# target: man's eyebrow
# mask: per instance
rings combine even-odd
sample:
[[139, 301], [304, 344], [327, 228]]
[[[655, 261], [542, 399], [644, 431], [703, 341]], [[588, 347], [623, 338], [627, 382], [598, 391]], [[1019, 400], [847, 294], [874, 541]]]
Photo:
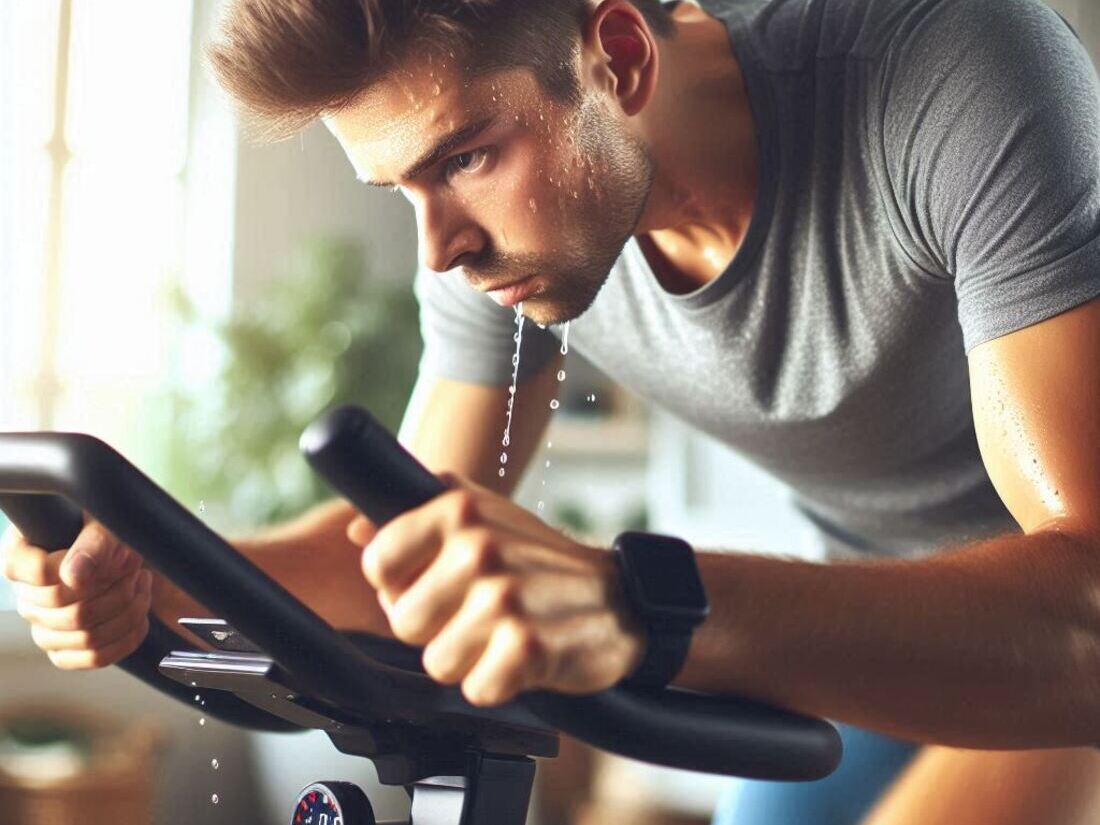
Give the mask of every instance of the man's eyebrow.
[[[462, 126], [451, 132], [438, 141], [430, 150], [425, 153], [401, 175], [401, 180], [406, 181], [413, 179], [451, 152], [457, 147], [476, 137], [488, 128], [493, 123], [494, 117], [489, 117]], [[371, 186], [391, 188], [397, 185], [389, 182], [358, 179]]]

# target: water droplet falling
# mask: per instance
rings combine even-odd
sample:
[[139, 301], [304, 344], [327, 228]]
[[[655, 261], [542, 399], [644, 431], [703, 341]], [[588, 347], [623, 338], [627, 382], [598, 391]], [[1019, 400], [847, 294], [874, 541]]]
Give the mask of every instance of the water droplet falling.
[[565, 370], [559, 370], [557, 374], [557, 380], [560, 382], [564, 380], [566, 376], [566, 374]]
[[[522, 340], [522, 335], [525, 317], [522, 313], [522, 301], [515, 308], [515, 321], [517, 330], [513, 337], [516, 347], [512, 360], [513, 369], [507, 405], [507, 415], [505, 429], [502, 439], [502, 444], [506, 449], [510, 444], [510, 435], [518, 377], [518, 369]], [[503, 477], [507, 474], [504, 465], [507, 461], [507, 452], [501, 454], [501, 466], [498, 471], [498, 477]]]
[[549, 405], [551, 410], [555, 410], [559, 408], [559, 401], [556, 399], [552, 399]]
[[206, 721], [205, 717], [201, 717], [199, 720], [199, 725], [201, 726], [205, 726], [206, 722]]
[[537, 509], [540, 513], [541, 512], [545, 509], [545, 503], [541, 500], [537, 502]]
[[563, 356], [568, 354], [568, 343], [570, 323], [567, 321], [563, 326], [562, 344], [561, 345], [560, 352]]
[[219, 798], [218, 794], [212, 794], [211, 799], [211, 803], [215, 805], [219, 804]]
[[198, 508], [199, 512], [205, 512], [205, 505], [204, 500], [200, 500]]
[[537, 204], [534, 198], [530, 198], [528, 203], [529, 207], [532, 212], [537, 212]]
[[219, 770], [220, 766], [219, 761], [215, 758], [211, 760], [211, 767], [214, 771]]

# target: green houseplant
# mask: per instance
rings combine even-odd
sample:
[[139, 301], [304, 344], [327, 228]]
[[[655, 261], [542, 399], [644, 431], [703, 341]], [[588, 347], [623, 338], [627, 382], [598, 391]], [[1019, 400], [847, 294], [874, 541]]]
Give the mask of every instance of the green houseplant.
[[318, 238], [302, 245], [289, 275], [273, 280], [258, 298], [235, 308], [228, 320], [214, 324], [201, 320], [184, 294], [176, 292], [172, 303], [184, 325], [197, 325], [214, 332], [224, 351], [223, 365], [212, 386], [199, 393], [170, 392], [175, 421], [168, 449], [166, 487], [182, 500], [209, 512], [222, 529], [239, 529], [284, 520], [333, 495], [311, 472], [297, 450], [298, 438], [305, 426], [325, 409], [342, 402], [365, 405], [391, 429], [397, 428], [412, 387], [421, 350], [416, 305], [409, 281], [396, 282], [371, 276], [362, 247], [350, 241]]

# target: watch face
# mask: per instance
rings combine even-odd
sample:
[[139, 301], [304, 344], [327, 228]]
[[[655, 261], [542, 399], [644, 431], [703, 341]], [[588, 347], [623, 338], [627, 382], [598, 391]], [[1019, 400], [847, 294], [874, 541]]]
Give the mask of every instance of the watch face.
[[619, 537], [618, 546], [627, 558], [636, 593], [642, 601], [642, 609], [668, 614], [682, 615], [685, 619], [701, 621], [707, 614], [707, 600], [690, 545], [677, 538], [641, 533], [628, 533]]

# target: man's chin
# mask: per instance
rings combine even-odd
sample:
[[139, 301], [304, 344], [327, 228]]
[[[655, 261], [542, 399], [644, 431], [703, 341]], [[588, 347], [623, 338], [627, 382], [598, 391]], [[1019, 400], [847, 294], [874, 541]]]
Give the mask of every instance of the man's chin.
[[577, 319], [590, 308], [603, 285], [603, 281], [595, 288], [586, 288], [586, 283], [579, 280], [571, 284], [567, 294], [565, 290], [554, 285], [538, 290], [522, 302], [522, 312], [525, 317], [541, 326], [560, 325]]
[[581, 313], [571, 312], [557, 302], [543, 298], [531, 297], [522, 302], [522, 311], [524, 316], [535, 323], [544, 326], [561, 324], [572, 320]]

